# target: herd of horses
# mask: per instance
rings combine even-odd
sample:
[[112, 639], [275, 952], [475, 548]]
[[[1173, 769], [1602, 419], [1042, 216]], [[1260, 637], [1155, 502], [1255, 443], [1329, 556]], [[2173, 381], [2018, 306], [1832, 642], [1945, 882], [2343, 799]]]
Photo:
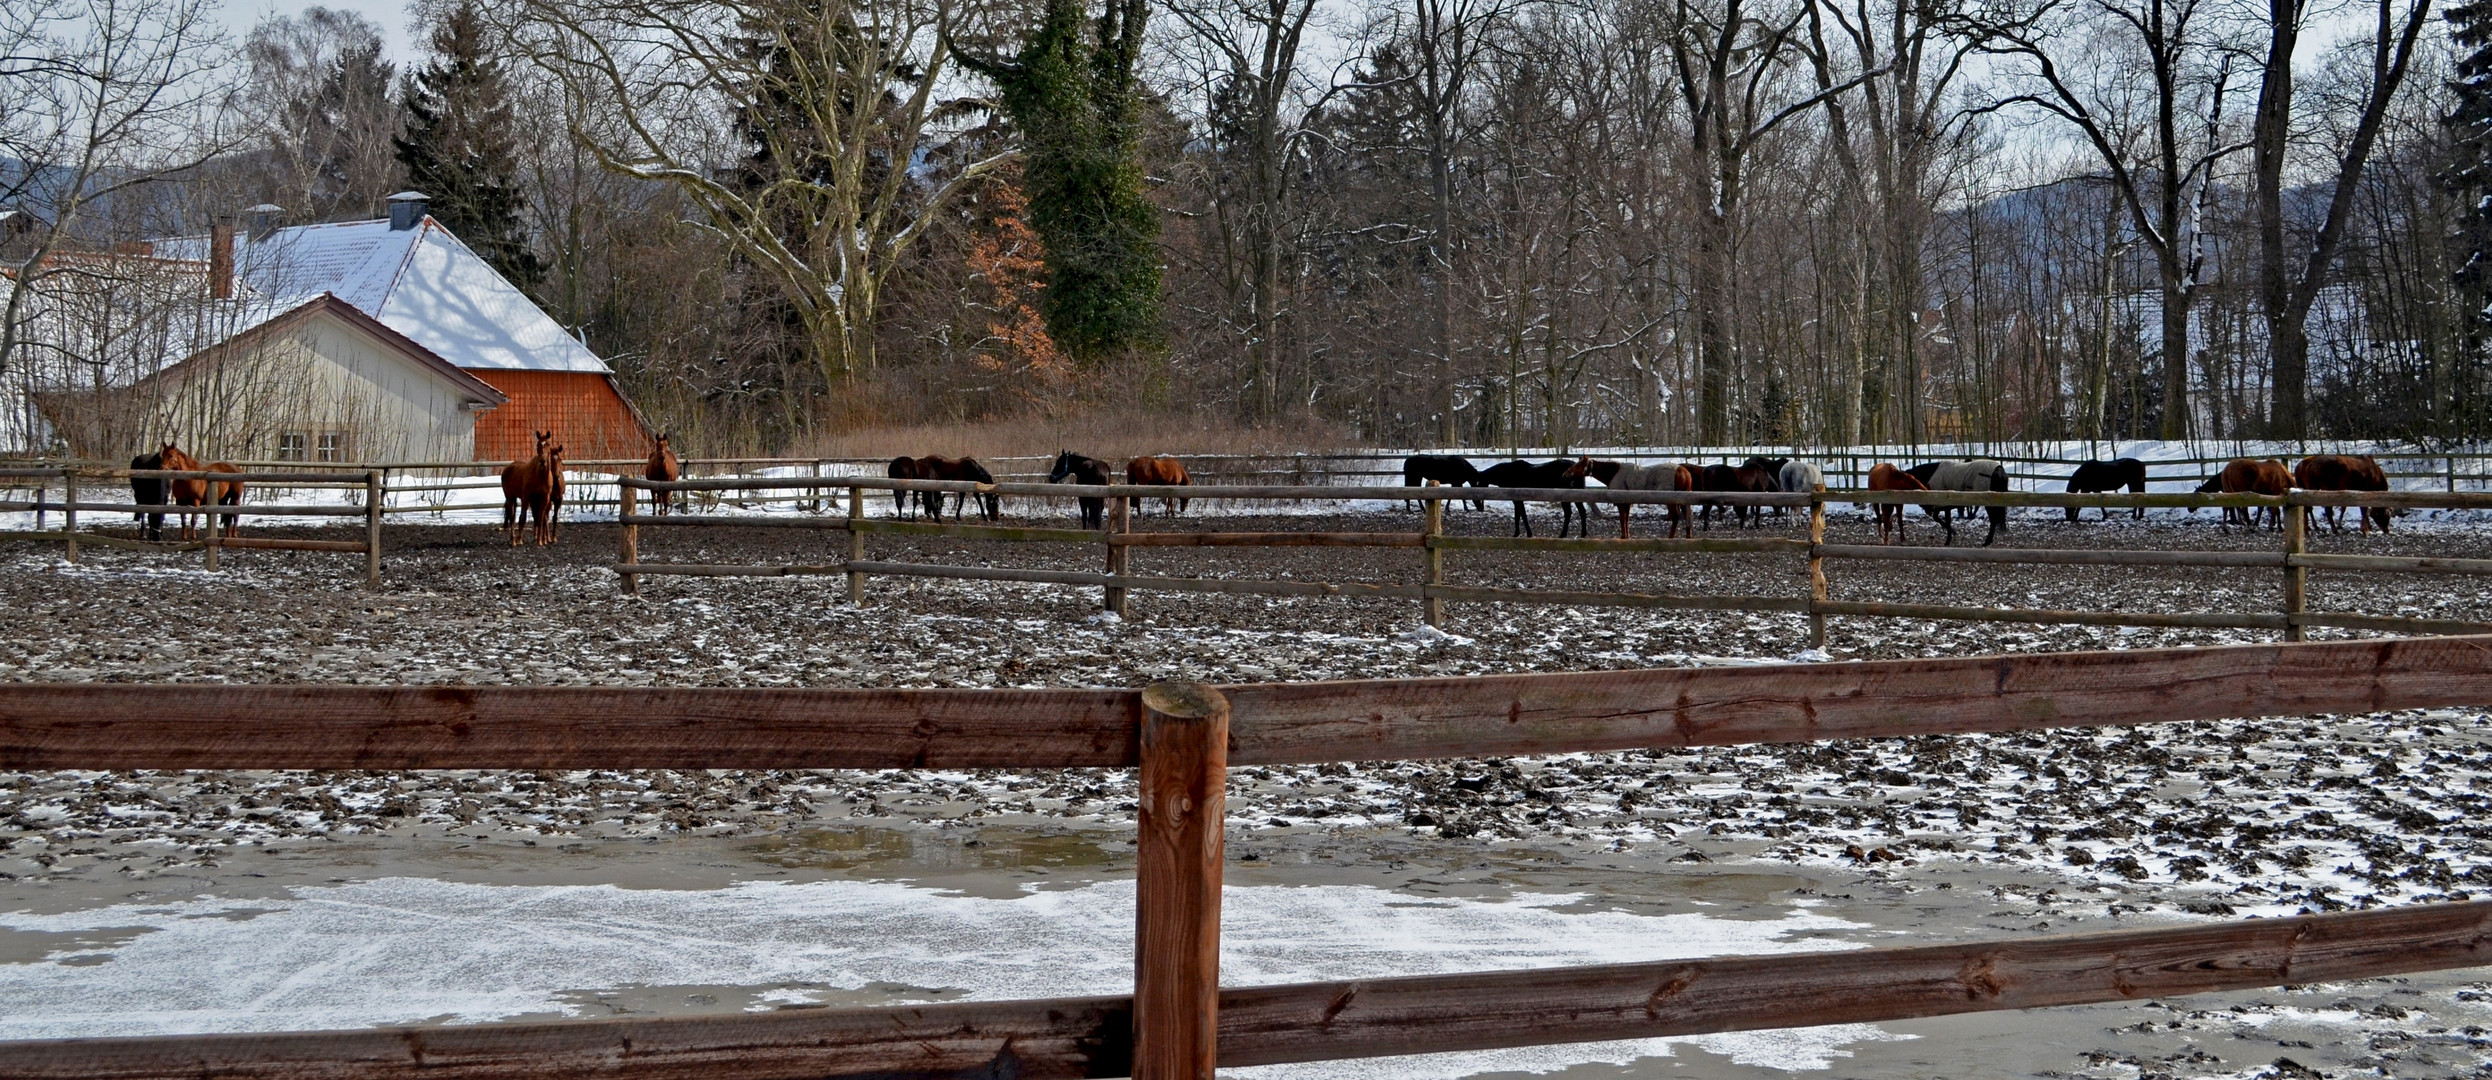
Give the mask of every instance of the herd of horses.
[[[1751, 457], [1738, 464], [1638, 464], [1580, 456], [1540, 462], [1511, 460], [1480, 468], [1461, 456], [1413, 453], [1403, 461], [1402, 484], [1497, 489], [1583, 490], [1591, 480], [1613, 490], [1744, 494], [1826, 491], [1820, 467], [1790, 458]], [[2370, 456], [2312, 455], [2288, 468], [2283, 461], [2235, 458], [2195, 489], [2200, 493], [2247, 493], [2280, 497], [2291, 490], [2382, 492], [2390, 489], [2383, 468]], [[504, 529], [514, 547], [531, 520], [537, 546], [556, 543], [565, 488], [562, 447], [550, 431], [539, 431], [533, 455], [503, 467]], [[142, 506], [239, 506], [245, 487], [243, 470], [227, 461], [203, 464], [168, 441], [158, 452], [132, 458], [132, 472], [169, 471], [231, 474], [234, 479], [131, 477], [134, 502]], [[1868, 491], [2007, 492], [2008, 468], [1996, 459], [1973, 458], [1903, 467], [1879, 462], [1866, 475]], [[942, 522], [948, 493], [956, 521], [973, 499], [984, 520], [1000, 520], [1000, 498], [993, 492], [893, 491], [896, 514]], [[2146, 465], [2136, 458], [2083, 461], [2066, 482], [2070, 493], [2146, 492]], [[994, 483], [994, 475], [974, 457], [894, 457], [886, 467], [889, 478]], [[1122, 470], [1127, 484], [1178, 487], [1192, 483], [1183, 462], [1171, 456], [1131, 457]], [[1114, 481], [1110, 462], [1063, 450], [1052, 462], [1047, 482], [1106, 486]], [[1720, 517], [1724, 502], [1666, 503], [1667, 537], [1691, 536]], [[654, 481], [680, 481], [684, 469], [667, 433], [657, 435], [644, 475]], [[2282, 527], [2281, 509], [2225, 507], [2224, 525]], [[1588, 537], [1594, 503], [1554, 500], [1561, 511], [1561, 539], [1579, 528]], [[1882, 544], [1904, 540], [1905, 506], [1874, 504]], [[2386, 507], [2355, 508], [2361, 531], [2388, 530], [2394, 510]], [[1923, 506], [1952, 546], [1955, 518], [1976, 508]], [[1077, 500], [1084, 527], [1102, 527], [1107, 500], [1085, 496]], [[1743, 528], [1764, 518], [1764, 507], [1731, 501], [1729, 515]], [[2007, 507], [1989, 505], [1986, 547], [2007, 527]], [[1513, 500], [1513, 536], [1534, 536], [1525, 501]], [[144, 539], [161, 540], [165, 513], [142, 511]], [[223, 538], [239, 537], [239, 514], [207, 526]], [[178, 512], [181, 540], [196, 540], [195, 514]], [[1620, 538], [1630, 537], [1632, 503], [1617, 506]], [[657, 514], [672, 513], [671, 490], [653, 492]], [[1165, 514], [1181, 514], [1190, 500], [1178, 496], [1163, 498]], [[2324, 508], [2330, 529], [2341, 533], [2343, 507]], [[2079, 522], [2082, 511], [2070, 506], [2067, 521]], [[1138, 515], [1145, 500], [1136, 497], [1128, 503]], [[1486, 509], [1483, 499], [1468, 499], [1474, 511]]]

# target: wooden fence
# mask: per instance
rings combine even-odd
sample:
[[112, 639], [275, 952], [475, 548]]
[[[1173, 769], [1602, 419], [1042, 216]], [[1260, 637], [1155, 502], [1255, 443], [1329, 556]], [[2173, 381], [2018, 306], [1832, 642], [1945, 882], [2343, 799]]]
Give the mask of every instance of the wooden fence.
[[483, 1080], [558, 1077], [744, 1080], [892, 1077], [1107, 1077], [1208, 1080], [1212, 1068], [1609, 1040], [2111, 1002], [2492, 964], [2492, 901], [1978, 942], [1221, 989], [1217, 983], [1224, 767], [1916, 736], [2473, 705], [2492, 703], [2492, 636], [2289, 644], [1859, 663], [1214, 687], [1166, 683], [1142, 690], [798, 690], [34, 684], [0, 686], [0, 769], [300, 769], [963, 768], [1139, 767], [1136, 989], [1133, 995], [785, 1011], [754, 1015], [307, 1032], [0, 1042], [0, 1075], [27, 1080], [185, 1080], [199, 1076]]
[[[363, 555], [365, 583], [378, 586], [381, 575], [382, 547], [380, 526], [386, 500], [381, 473], [375, 470], [347, 479], [334, 472], [251, 472], [240, 474], [245, 484], [360, 489], [364, 497], [360, 505], [316, 504], [267, 504], [195, 506], [86, 501], [79, 494], [80, 471], [74, 468], [0, 470], [0, 479], [59, 480], [64, 494], [58, 503], [46, 500], [47, 488], [36, 486], [33, 498], [0, 500], [0, 511], [33, 511], [37, 516], [37, 529], [0, 531], [0, 539], [62, 542], [67, 561], [77, 563], [81, 544], [149, 551], [202, 551], [205, 569], [217, 570], [221, 549], [258, 549], [323, 551]], [[354, 517], [363, 519], [364, 534], [360, 541], [219, 536], [220, 519], [246, 516], [279, 516]], [[167, 517], [199, 516], [204, 521], [200, 540], [167, 543], [80, 531], [79, 514], [160, 514]], [[238, 474], [201, 471], [124, 469], [111, 473], [116, 479], [230, 479]], [[63, 516], [60, 530], [43, 529], [43, 515], [57, 511]]]
[[[1290, 596], [1360, 596], [1419, 600], [1427, 625], [1442, 627], [1446, 601], [1788, 613], [1808, 616], [1812, 646], [1824, 647], [1830, 616], [2053, 624], [2268, 629], [2298, 641], [2310, 626], [2404, 633], [2455, 634], [2492, 632], [2492, 623], [2306, 609], [2308, 571], [2492, 574], [2492, 560], [2319, 554], [2306, 551], [2308, 508], [2373, 506], [2492, 509], [2492, 493], [2292, 491], [2287, 496], [2028, 492], [1828, 492], [1750, 494], [1547, 489], [992, 484], [845, 477], [846, 516], [800, 517], [642, 513], [635, 493], [648, 490], [699, 491], [812, 484], [813, 480], [711, 479], [663, 482], [623, 478], [616, 570], [625, 593], [637, 593], [641, 576], [846, 576], [850, 602], [862, 603], [867, 577], [892, 576], [1024, 582], [1102, 588], [1104, 610], [1124, 615], [1130, 590]], [[1829, 599], [1828, 562], [1842, 560], [2274, 569], [2279, 572], [2279, 605], [2271, 612], [2146, 612], [2059, 610]], [[1827, 507], [1838, 504], [1950, 507], [2096, 507], [2278, 508], [2284, 520], [2276, 551], [2144, 551], [1825, 544]], [[1689, 595], [1467, 586], [1446, 581], [1445, 551], [1785, 554], [1798, 559], [1791, 596]], [[1443, 533], [1443, 502], [1475, 499], [1637, 506], [1724, 504], [1803, 510], [1807, 537], [1567, 538], [1453, 536]], [[1422, 552], [1419, 583], [1332, 582], [1140, 575], [1129, 572], [1126, 556], [1135, 547], [1402, 547]], [[1416, 500], [1425, 507], [1416, 532], [1131, 532], [1128, 500], [1168, 497], [1208, 500]], [[779, 527], [844, 531], [849, 534], [847, 560], [829, 564], [767, 565], [651, 562], [639, 552], [641, 527]], [[868, 491], [994, 494], [1049, 499], [1108, 498], [1109, 511], [1100, 530], [900, 521], [864, 516]], [[968, 566], [869, 560], [864, 539], [871, 534], [1099, 546], [1104, 572]]]

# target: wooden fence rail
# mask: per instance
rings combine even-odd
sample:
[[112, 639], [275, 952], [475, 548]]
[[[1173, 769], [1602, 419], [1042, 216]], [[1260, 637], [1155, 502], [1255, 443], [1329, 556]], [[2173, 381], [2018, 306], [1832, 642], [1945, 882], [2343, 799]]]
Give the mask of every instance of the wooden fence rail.
[[38, 1080], [168, 1080], [201, 1077], [517, 1080], [521, 1078], [1134, 1077], [1193, 1080], [1236, 1066], [1828, 1024], [2148, 998], [2492, 964], [2492, 901], [2114, 932], [1873, 949], [1218, 989], [1221, 781], [1225, 766], [1904, 736], [2492, 703], [2492, 636], [1832, 664], [1225, 687], [1172, 684], [1132, 690], [732, 690], [604, 688], [0, 685], [0, 768], [1010, 768], [1141, 767], [1136, 995], [700, 1017], [318, 1032], [0, 1042], [0, 1075]]
[[[863, 603], [863, 581], [874, 576], [1004, 581], [1102, 588], [1104, 608], [1122, 615], [1128, 591], [1413, 599], [1427, 625], [1442, 627], [1446, 601], [1746, 611], [1806, 615], [1812, 647], [1825, 647], [1830, 617], [2150, 627], [2272, 630], [2297, 641], [2311, 625], [2403, 633], [2492, 632], [2492, 623], [2306, 610], [2308, 570], [2492, 575], [2492, 560], [2307, 554], [2305, 514], [2313, 507], [2376, 506], [2492, 509], [2492, 493], [2291, 492], [2286, 495], [1835, 491], [1800, 493], [1645, 492], [1604, 489], [1513, 489], [1226, 485], [1060, 485], [838, 478], [851, 512], [844, 517], [773, 518], [732, 515], [656, 515], [636, 511], [637, 491], [697, 491], [818, 485], [818, 478], [713, 478], [658, 482], [620, 478], [623, 529], [614, 568], [626, 593], [637, 593], [641, 577], [847, 576], [852, 602]], [[1830, 599], [1828, 566], [1844, 560], [2280, 570], [2280, 604], [2270, 612], [2087, 611]], [[2153, 551], [1900, 546], [1824, 543], [1827, 508], [1843, 503], [1928, 507], [2279, 509], [2287, 522], [2279, 551]], [[1790, 554], [1803, 556], [1793, 596], [1690, 596], [1594, 590], [1542, 590], [1454, 585], [1444, 580], [1443, 551]], [[1442, 532], [1442, 504], [1476, 497], [1490, 502], [1553, 502], [1806, 508], [1808, 537], [1580, 538], [1449, 536]], [[1423, 575], [1416, 584], [1142, 576], [1126, 571], [1126, 554], [1135, 547], [1344, 547], [1421, 549]], [[1129, 532], [1127, 501], [1177, 495], [1195, 499], [1416, 501], [1426, 508], [1418, 532]], [[848, 530], [851, 557], [833, 565], [763, 566], [650, 562], [640, 556], [639, 529], [651, 526], [745, 526]], [[1099, 530], [889, 521], [864, 517], [867, 491], [1003, 494], [1049, 499], [1105, 498], [1116, 511]], [[1100, 546], [1105, 572], [898, 562], [864, 558], [864, 533]]]

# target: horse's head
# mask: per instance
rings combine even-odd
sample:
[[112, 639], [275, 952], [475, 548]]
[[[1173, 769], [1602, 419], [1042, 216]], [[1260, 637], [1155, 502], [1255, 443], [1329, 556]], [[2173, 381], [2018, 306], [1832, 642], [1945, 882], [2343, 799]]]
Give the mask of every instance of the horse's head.
[[670, 448], [670, 441], [671, 433], [661, 432], [656, 438], [656, 448], [658, 452], [663, 452]]
[[535, 456], [544, 457], [553, 438], [553, 433], [549, 431], [538, 431], [533, 433], [535, 442]]
[[1574, 480], [1580, 480], [1589, 475], [1591, 470], [1591, 459], [1585, 454], [1568, 464], [1562, 475], [1565, 479]]
[[1055, 459], [1048, 476], [1048, 483], [1061, 483], [1074, 469], [1076, 456], [1068, 450], [1062, 450]]

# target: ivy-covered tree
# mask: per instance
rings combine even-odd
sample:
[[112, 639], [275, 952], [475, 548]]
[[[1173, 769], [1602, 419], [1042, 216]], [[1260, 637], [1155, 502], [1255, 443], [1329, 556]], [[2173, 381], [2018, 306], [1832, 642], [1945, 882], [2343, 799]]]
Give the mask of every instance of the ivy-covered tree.
[[432, 33], [430, 62], [407, 78], [401, 97], [406, 116], [404, 134], [391, 139], [413, 188], [428, 195], [430, 213], [479, 255], [514, 282], [526, 288], [541, 278], [542, 269], [520, 223], [524, 197], [517, 184], [517, 128], [507, 76], [493, 54], [484, 22], [472, 3], [463, 3], [444, 14]]
[[1084, 0], [1047, 0], [1040, 22], [1010, 61], [961, 52], [962, 63], [997, 83], [1002, 109], [1022, 134], [1024, 186], [1029, 199], [1029, 220], [1046, 252], [1043, 309], [1050, 338], [1078, 362], [1090, 363], [1160, 343], [1162, 327], [1160, 258], [1156, 210], [1144, 196], [1140, 155], [1143, 91], [1136, 74], [1148, 9], [1147, 0], [1105, 0], [1099, 17], [1090, 19]]

